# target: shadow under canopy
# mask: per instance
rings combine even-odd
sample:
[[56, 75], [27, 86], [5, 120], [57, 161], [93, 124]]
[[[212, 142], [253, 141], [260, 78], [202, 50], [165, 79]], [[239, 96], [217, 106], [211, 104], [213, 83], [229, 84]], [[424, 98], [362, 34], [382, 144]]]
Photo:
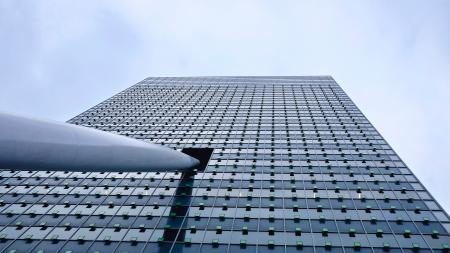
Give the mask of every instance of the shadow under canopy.
[[[175, 241], [182, 242], [185, 240], [186, 229], [183, 229], [182, 226], [189, 208], [192, 198], [192, 193], [195, 176], [199, 171], [204, 171], [214, 150], [211, 148], [184, 148], [182, 152], [200, 161], [200, 164], [193, 169], [195, 170], [182, 172], [180, 182], [175, 191], [175, 193], [170, 210], [168, 221], [164, 229], [163, 240], [165, 242], [171, 243]], [[164, 247], [160, 248], [165, 250]]]

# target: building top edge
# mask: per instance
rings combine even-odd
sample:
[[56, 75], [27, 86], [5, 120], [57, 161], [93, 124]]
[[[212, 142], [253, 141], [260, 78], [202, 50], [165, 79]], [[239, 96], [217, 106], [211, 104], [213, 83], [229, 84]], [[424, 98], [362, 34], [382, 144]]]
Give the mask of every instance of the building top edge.
[[148, 77], [137, 84], [171, 84], [169, 83], [183, 84], [186, 82], [189, 84], [221, 84], [226, 83], [230, 84], [234, 82], [240, 83], [267, 84], [264, 82], [270, 82], [270, 84], [278, 83], [295, 84], [301, 84], [307, 82], [308, 84], [321, 83], [325, 82], [329, 84], [331, 83], [335, 83], [335, 80], [331, 76], [327, 76], [322, 76], [202, 76], [180, 77]]
[[158, 78], [177, 78], [184, 79], [205, 78], [209, 78], [213, 79], [222, 78], [238, 78], [251, 79], [255, 78], [260, 79], [260, 78], [273, 79], [333, 79], [331, 75], [310, 75], [306, 76], [150, 76], [145, 79]]

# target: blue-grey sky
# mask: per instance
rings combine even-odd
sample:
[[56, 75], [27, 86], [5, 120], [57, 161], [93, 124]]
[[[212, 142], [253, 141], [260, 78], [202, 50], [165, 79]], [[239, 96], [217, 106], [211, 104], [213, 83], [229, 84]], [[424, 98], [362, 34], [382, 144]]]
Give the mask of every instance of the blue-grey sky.
[[359, 1], [230, 1], [85, 1], [0, 1], [0, 110], [64, 121], [148, 76], [249, 75], [332, 75], [446, 210], [450, 210], [450, 198], [447, 192], [450, 174], [450, 1]]

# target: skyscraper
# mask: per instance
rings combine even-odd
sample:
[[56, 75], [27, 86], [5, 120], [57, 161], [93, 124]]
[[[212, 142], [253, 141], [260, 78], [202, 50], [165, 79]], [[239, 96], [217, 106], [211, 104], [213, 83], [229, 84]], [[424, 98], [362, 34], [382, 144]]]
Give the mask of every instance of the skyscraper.
[[148, 78], [77, 116], [69, 122], [165, 145], [192, 155], [202, 161], [202, 166], [189, 173], [86, 173], [0, 171], [0, 252], [278, 252], [386, 252], [399, 253], [422, 252], [448, 252], [450, 224], [449, 217], [333, 79], [327, 76], [275, 77], [176, 77]]

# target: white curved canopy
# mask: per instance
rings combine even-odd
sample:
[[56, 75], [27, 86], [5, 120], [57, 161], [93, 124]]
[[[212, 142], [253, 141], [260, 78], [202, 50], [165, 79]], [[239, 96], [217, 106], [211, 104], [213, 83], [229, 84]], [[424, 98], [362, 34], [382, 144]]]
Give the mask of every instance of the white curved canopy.
[[94, 129], [70, 124], [33, 119], [4, 113], [0, 113], [0, 169], [45, 170], [79, 171], [83, 172], [88, 171], [109, 172], [114, 171], [118, 172], [137, 171], [183, 171], [191, 169], [199, 164], [198, 160], [182, 153], [160, 145], [148, 143], [134, 139]]

